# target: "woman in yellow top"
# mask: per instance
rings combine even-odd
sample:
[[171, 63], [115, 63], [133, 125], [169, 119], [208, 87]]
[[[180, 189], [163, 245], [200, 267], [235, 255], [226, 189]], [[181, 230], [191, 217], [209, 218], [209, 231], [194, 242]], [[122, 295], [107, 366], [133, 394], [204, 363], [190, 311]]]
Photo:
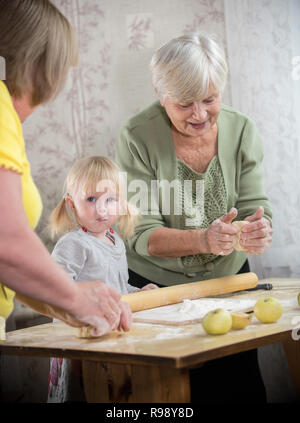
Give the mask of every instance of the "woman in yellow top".
[[78, 51], [73, 31], [68, 21], [49, 0], [0, 0], [0, 55], [5, 61], [6, 79], [0, 82], [0, 201], [1, 218], [0, 223], [0, 290], [0, 316], [6, 319], [13, 309], [14, 292], [17, 292], [16, 298], [43, 313], [61, 319], [74, 326], [91, 325], [95, 327], [94, 332], [95, 337], [116, 328], [129, 330], [131, 323], [131, 313], [128, 306], [120, 301], [120, 294], [100, 281], [76, 283], [55, 263], [33, 229], [37, 225], [42, 209], [41, 199], [30, 173], [30, 166], [27, 160], [21, 124], [39, 105], [55, 97], [64, 84], [69, 68], [77, 64]]

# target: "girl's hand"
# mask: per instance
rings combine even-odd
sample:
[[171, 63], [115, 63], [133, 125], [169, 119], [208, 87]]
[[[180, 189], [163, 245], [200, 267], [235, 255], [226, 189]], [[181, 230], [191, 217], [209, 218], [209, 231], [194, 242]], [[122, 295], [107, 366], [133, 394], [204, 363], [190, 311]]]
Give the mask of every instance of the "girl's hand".
[[263, 207], [259, 207], [254, 214], [244, 220], [250, 222], [242, 228], [242, 232], [240, 238], [240, 244], [243, 248], [245, 252], [255, 254], [261, 254], [264, 252], [270, 247], [272, 240], [273, 229], [271, 227], [270, 222], [264, 217], [264, 211]]
[[146, 290], [159, 289], [157, 285], [152, 283], [150, 283], [146, 285], [142, 288], [140, 290], [144, 291]]
[[236, 209], [232, 208], [228, 213], [220, 218], [216, 219], [205, 232], [206, 243], [207, 249], [206, 253], [224, 256], [229, 255], [233, 250], [233, 241], [238, 231], [238, 229], [231, 225], [232, 220], [236, 217], [238, 213]]

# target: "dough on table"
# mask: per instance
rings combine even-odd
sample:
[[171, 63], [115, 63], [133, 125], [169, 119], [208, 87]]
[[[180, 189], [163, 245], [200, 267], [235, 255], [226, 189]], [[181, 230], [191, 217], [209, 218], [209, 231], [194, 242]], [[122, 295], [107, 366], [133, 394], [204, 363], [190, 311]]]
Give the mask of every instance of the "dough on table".
[[95, 338], [95, 336], [92, 336], [92, 330], [95, 329], [91, 326], [83, 326], [85, 327], [76, 328], [76, 336], [79, 338]]
[[235, 226], [239, 229], [239, 230], [233, 242], [233, 248], [238, 251], [245, 251], [245, 250], [240, 244], [240, 237], [242, 232], [242, 228], [247, 224], [250, 223], [247, 221], [235, 221], [231, 224]]

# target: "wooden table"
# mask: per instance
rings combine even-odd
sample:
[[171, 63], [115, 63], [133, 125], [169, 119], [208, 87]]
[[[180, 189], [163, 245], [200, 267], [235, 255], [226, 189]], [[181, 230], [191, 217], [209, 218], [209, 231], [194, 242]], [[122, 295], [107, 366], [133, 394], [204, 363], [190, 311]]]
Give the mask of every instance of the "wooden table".
[[300, 279], [269, 278], [259, 283], [271, 282], [274, 287], [272, 291], [246, 291], [230, 295], [239, 298], [249, 298], [256, 299], [270, 295], [280, 300], [283, 306], [283, 314], [278, 322], [271, 324], [263, 324], [253, 317], [252, 322], [246, 329], [236, 331], [232, 330], [225, 335], [215, 336], [206, 335], [200, 323], [178, 327], [153, 324], [134, 323], [130, 332], [124, 333], [114, 332], [101, 338], [87, 340], [76, 338], [74, 329], [62, 323], [54, 323], [37, 326], [7, 333], [7, 340], [0, 345], [2, 354], [26, 355], [46, 357], [54, 356], [83, 359], [83, 376], [87, 402], [127, 402], [131, 403], [146, 402], [190, 402], [189, 369], [200, 365], [206, 361], [281, 341], [287, 356], [296, 393], [300, 400], [300, 308], [297, 302], [297, 295], [300, 291]]

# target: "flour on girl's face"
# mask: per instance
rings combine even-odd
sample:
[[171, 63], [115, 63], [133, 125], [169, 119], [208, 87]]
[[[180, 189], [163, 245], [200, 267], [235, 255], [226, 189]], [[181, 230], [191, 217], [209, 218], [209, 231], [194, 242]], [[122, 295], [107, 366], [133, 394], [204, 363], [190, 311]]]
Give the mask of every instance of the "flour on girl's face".
[[117, 222], [119, 215], [119, 197], [116, 191], [111, 190], [107, 190], [103, 192], [88, 192], [84, 194], [81, 189], [78, 189], [73, 192], [68, 201], [75, 215], [78, 224], [83, 227], [94, 236], [104, 239], [106, 231]]

